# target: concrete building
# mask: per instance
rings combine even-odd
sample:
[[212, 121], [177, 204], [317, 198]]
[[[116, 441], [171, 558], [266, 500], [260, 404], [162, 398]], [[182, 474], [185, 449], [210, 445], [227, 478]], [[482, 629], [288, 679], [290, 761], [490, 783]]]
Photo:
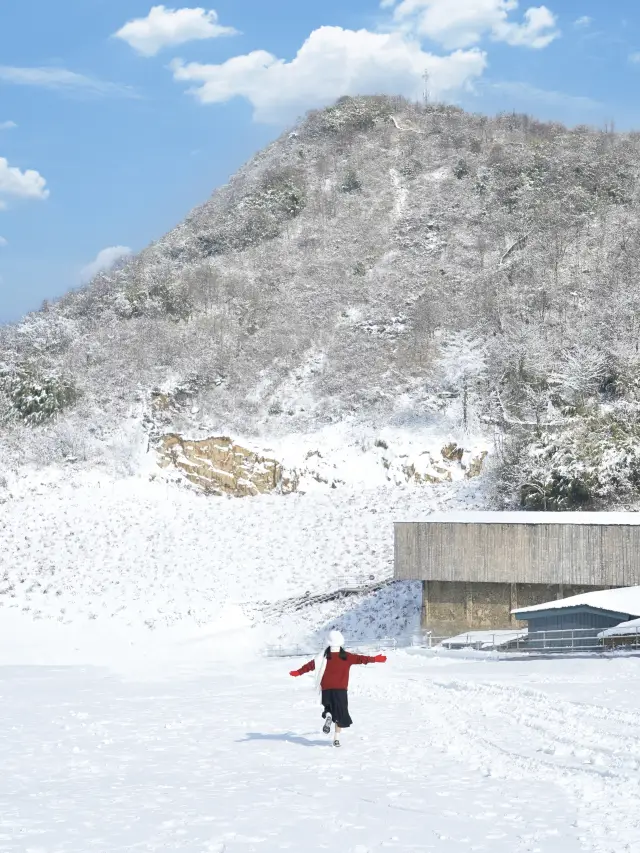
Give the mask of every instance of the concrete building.
[[599, 639], [600, 633], [640, 616], [640, 586], [595, 591], [534, 606], [515, 610], [513, 614], [518, 621], [526, 621], [528, 626], [528, 647], [533, 649], [552, 648], [582, 648], [593, 649], [603, 645]]
[[395, 523], [395, 579], [423, 582], [422, 626], [439, 636], [450, 636], [472, 629], [505, 629], [519, 627], [514, 611], [554, 600], [602, 589], [640, 584], [640, 513], [578, 513], [470, 512], [436, 513], [421, 521]]

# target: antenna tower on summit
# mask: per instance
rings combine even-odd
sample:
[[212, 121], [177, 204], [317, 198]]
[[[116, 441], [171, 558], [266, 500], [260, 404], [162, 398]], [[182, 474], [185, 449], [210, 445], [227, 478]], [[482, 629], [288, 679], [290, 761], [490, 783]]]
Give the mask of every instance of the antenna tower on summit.
[[423, 101], [425, 106], [429, 105], [430, 99], [430, 91], [429, 87], [430, 77], [428, 70], [425, 69], [422, 79], [423, 79]]

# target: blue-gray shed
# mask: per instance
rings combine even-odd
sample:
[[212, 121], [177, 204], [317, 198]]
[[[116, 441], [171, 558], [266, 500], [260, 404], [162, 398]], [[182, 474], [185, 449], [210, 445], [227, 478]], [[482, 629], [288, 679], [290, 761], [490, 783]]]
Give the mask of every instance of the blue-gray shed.
[[518, 621], [527, 621], [529, 634], [528, 646], [535, 648], [592, 648], [598, 645], [598, 634], [602, 631], [640, 616], [640, 587], [632, 587], [595, 591], [525, 608], [515, 609], [513, 614]]

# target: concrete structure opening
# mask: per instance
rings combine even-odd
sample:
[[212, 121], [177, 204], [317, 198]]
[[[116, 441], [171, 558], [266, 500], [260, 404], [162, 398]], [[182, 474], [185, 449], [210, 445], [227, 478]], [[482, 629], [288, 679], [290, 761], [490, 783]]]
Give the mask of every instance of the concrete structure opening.
[[615, 587], [640, 585], [640, 513], [612, 512], [593, 513], [469, 512], [435, 513], [422, 521], [395, 523], [395, 580], [423, 581], [422, 626], [439, 636], [449, 636], [471, 629], [505, 629], [519, 626], [512, 611], [583, 593]]

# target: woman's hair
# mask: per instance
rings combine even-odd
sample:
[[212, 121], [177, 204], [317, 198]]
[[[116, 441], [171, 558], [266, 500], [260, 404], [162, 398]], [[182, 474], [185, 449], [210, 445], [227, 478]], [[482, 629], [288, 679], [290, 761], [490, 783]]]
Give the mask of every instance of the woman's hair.
[[[340, 647], [339, 656], [342, 660], [347, 660], [347, 654], [344, 648]], [[325, 651], [324, 655], [327, 660], [331, 660], [331, 648], [327, 647]]]

